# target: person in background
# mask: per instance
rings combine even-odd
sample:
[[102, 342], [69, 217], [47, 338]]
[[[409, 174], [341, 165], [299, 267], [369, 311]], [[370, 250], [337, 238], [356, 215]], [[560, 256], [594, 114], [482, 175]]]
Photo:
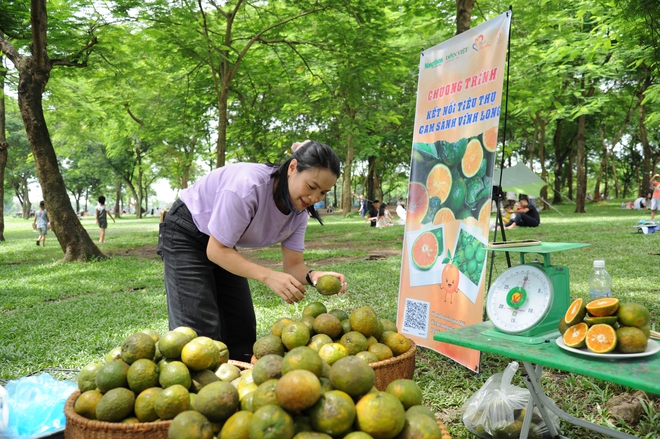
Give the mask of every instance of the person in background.
[[45, 208], [45, 202], [40, 200], [39, 207], [39, 211], [37, 211], [34, 217], [33, 225], [33, 229], [38, 230], [40, 234], [39, 238], [36, 240], [36, 244], [38, 247], [40, 242], [43, 247], [45, 247], [45, 241], [49, 226], [49, 221], [48, 214]]
[[[323, 275], [334, 276], [341, 282], [340, 294], [346, 292], [345, 276], [340, 273], [310, 269], [304, 262], [305, 234], [310, 216], [323, 224], [320, 216], [314, 207], [333, 187], [340, 174], [341, 161], [331, 147], [318, 141], [309, 140], [292, 145], [293, 154], [279, 167], [253, 163], [233, 163], [216, 169], [180, 192], [180, 198], [173, 203], [159, 226], [158, 253], [163, 260], [170, 330], [183, 325], [190, 327], [199, 334], [226, 343], [231, 359], [250, 362], [257, 333], [256, 319], [248, 278], [260, 282], [287, 303], [292, 304], [304, 300], [306, 292], [304, 285], [313, 285]], [[237, 247], [261, 248], [280, 243], [282, 258], [282, 272], [248, 260], [237, 251]]]
[[386, 203], [381, 203], [378, 213], [377, 227], [380, 228], [388, 227], [392, 225], [392, 219], [391, 214], [388, 208]]
[[353, 192], [353, 195], [358, 198], [359, 206], [359, 212], [360, 216], [364, 217], [366, 215], [367, 211], [367, 201], [364, 197], [363, 195], [359, 195], [359, 196]]
[[369, 207], [367, 211], [366, 215], [364, 215], [365, 220], [369, 221], [372, 228], [377, 226], [379, 207], [380, 209], [380, 204], [379, 200], [374, 200], [373, 203], [369, 203]]
[[657, 211], [660, 207], [660, 174], [654, 174], [651, 178], [650, 182], [653, 187], [651, 202], [651, 221], [654, 221], [655, 216]]
[[641, 210], [645, 209], [645, 205], [646, 201], [645, 197], [638, 197], [633, 203], [633, 209], [637, 210]]
[[398, 225], [405, 225], [407, 212], [405, 208], [405, 205], [403, 203], [396, 206], [396, 213], [399, 218], [397, 222]]
[[514, 218], [509, 221], [505, 226], [506, 229], [512, 229], [518, 226], [525, 227], [538, 227], [540, 223], [540, 216], [538, 210], [533, 206], [529, 204], [527, 197], [523, 196], [519, 201], [520, 207], [516, 213]]
[[95, 223], [100, 227], [99, 243], [105, 243], [105, 235], [107, 227], [107, 216], [109, 216], [115, 224], [115, 220], [111, 213], [108, 211], [105, 205], [106, 198], [102, 195], [98, 197], [98, 204], [95, 209]]

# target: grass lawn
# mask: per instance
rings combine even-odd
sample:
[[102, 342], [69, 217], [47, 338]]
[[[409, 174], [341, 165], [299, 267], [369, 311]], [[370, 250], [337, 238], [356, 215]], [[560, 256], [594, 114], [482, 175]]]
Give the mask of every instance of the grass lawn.
[[[135, 219], [126, 216], [109, 225], [105, 244], [99, 244], [110, 259], [99, 262], [59, 264], [62, 252], [54, 235], [49, 233], [45, 248], [35, 246], [37, 235], [31, 230], [31, 221], [5, 218], [5, 240], [0, 247], [0, 381], [14, 379], [45, 368], [79, 369], [89, 362], [98, 360], [130, 334], [145, 328], [151, 328], [162, 333], [168, 330], [166, 303], [161, 262], [155, 253], [158, 225], [157, 218]], [[613, 294], [624, 301], [636, 301], [649, 307], [655, 324], [659, 314], [657, 265], [660, 260], [660, 233], [647, 235], [637, 234], [632, 227], [641, 218], [649, 219], [651, 213], [620, 209], [621, 199], [587, 205], [587, 214], [575, 214], [573, 203], [555, 206], [561, 213], [551, 210], [542, 212], [542, 225], [535, 229], [518, 228], [507, 232], [507, 239], [534, 238], [550, 242], [579, 242], [592, 244], [584, 249], [552, 254], [552, 263], [571, 267], [571, 298], [588, 298], [587, 277], [594, 259], [604, 259], [613, 278]], [[382, 318], [396, 319], [403, 227], [372, 229], [354, 213], [345, 218], [335, 213], [325, 216], [325, 227], [310, 220], [305, 257], [309, 266], [343, 272], [348, 279], [348, 293], [341, 296], [322, 296], [312, 289], [304, 302], [288, 305], [261, 284], [251, 282], [258, 321], [258, 336], [266, 335], [277, 318], [284, 316], [300, 316], [308, 301], [324, 301], [328, 309], [339, 308], [350, 311], [364, 304], [370, 304]], [[440, 415], [456, 439], [473, 437], [461, 423], [460, 407], [492, 374], [503, 371], [510, 360], [494, 355], [482, 354], [481, 372], [476, 374], [429, 349], [418, 348], [415, 378], [424, 391], [424, 403]], [[649, 438], [660, 438], [660, 399], [648, 394], [640, 424], [629, 426], [608, 421], [604, 405], [612, 396], [636, 391], [621, 386], [545, 368], [543, 378], [546, 391], [559, 407], [572, 415], [601, 424], [607, 424], [634, 435]], [[247, 256], [269, 266], [279, 267], [279, 246], [247, 252]], [[565, 437], [598, 438], [603, 436], [562, 423]], [[99, 231], [92, 218], [83, 218], [83, 224], [96, 241]], [[494, 277], [507, 268], [505, 257], [501, 255], [495, 259]], [[525, 387], [519, 373], [513, 383]]]

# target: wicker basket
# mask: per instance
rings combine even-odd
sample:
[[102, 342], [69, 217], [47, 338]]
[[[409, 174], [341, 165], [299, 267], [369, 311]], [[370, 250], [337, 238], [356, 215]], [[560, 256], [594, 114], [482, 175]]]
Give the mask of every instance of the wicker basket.
[[415, 364], [416, 345], [413, 340], [408, 339], [411, 346], [408, 351], [401, 355], [374, 363], [369, 364], [374, 369], [375, 375], [375, 382], [374, 386], [380, 391], [384, 391], [389, 383], [397, 379], [412, 379], [414, 374]]
[[[403, 354], [395, 357], [370, 364], [375, 373], [375, 382], [374, 386], [379, 390], [384, 391], [389, 383], [397, 379], [412, 379], [415, 367], [415, 361], [416, 345], [413, 340], [408, 339], [411, 345], [410, 349]], [[253, 355], [251, 359], [252, 364], [256, 364], [257, 358]]]
[[[64, 433], [65, 439], [167, 439], [169, 426], [172, 420], [139, 423], [133, 424], [127, 424], [90, 420], [78, 414], [74, 410], [74, 404], [80, 393], [78, 389], [67, 399], [64, 409], [66, 420], [66, 425]], [[243, 370], [253, 368], [252, 364], [233, 360], [229, 360], [229, 363], [233, 364]]]
[[440, 419], [436, 417], [436, 421], [441, 430], [441, 435], [442, 433], [441, 439], [451, 439], [451, 436], [447, 428], [443, 422]]

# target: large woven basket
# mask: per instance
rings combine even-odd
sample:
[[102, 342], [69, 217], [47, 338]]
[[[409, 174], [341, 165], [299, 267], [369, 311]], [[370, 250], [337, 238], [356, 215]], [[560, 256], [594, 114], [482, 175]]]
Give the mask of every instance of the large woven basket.
[[[415, 361], [416, 345], [413, 340], [408, 339], [411, 346], [408, 351], [401, 355], [395, 357], [370, 364], [375, 373], [375, 382], [374, 386], [379, 390], [384, 391], [389, 383], [397, 379], [412, 379], [415, 367]], [[253, 354], [251, 361], [252, 364], [256, 363], [257, 359]]]
[[411, 345], [408, 351], [401, 355], [374, 363], [369, 364], [374, 369], [375, 375], [375, 382], [374, 386], [380, 391], [384, 391], [389, 383], [398, 379], [412, 379], [414, 374], [415, 364], [416, 345], [413, 340], [408, 339]]
[[[100, 421], [88, 419], [78, 414], [74, 410], [74, 404], [80, 393], [78, 389], [67, 399], [64, 409], [66, 420], [66, 424], [64, 434], [65, 439], [167, 439], [169, 426], [172, 420], [139, 423], [133, 424], [126, 424]], [[235, 365], [243, 370], [253, 368], [252, 364], [233, 360], [229, 360], [230, 363]]]
[[443, 422], [440, 419], [436, 417], [436, 421], [441, 430], [441, 435], [442, 433], [441, 439], [451, 439], [451, 436], [447, 428]]

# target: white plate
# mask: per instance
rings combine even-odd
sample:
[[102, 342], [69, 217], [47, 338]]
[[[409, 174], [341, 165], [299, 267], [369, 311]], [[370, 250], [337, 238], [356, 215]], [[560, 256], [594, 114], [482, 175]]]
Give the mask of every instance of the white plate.
[[561, 335], [556, 340], [556, 344], [562, 349], [579, 354], [598, 358], [619, 359], [623, 359], [643, 357], [652, 355], [660, 351], [660, 344], [653, 340], [649, 340], [645, 352], [624, 354], [625, 353], [611, 353], [601, 354], [590, 351], [587, 347], [578, 349], [566, 346]]

